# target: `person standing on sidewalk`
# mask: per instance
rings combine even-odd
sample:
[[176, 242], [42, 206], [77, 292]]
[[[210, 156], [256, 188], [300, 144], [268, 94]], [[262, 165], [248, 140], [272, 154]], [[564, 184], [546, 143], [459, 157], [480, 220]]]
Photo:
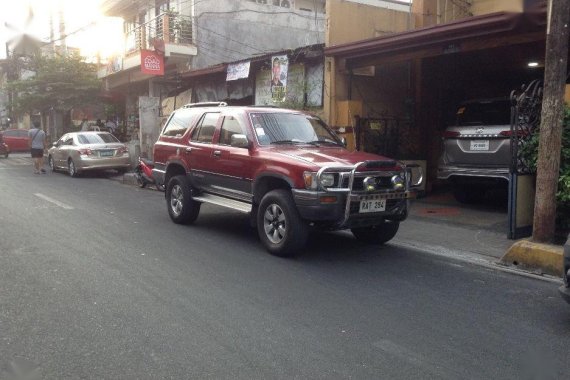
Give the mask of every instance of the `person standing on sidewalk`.
[[44, 164], [44, 151], [46, 148], [46, 134], [41, 128], [39, 121], [32, 121], [32, 128], [28, 132], [29, 142], [29, 146], [31, 151], [31, 155], [34, 161], [34, 174], [45, 174], [46, 170], [43, 168]]

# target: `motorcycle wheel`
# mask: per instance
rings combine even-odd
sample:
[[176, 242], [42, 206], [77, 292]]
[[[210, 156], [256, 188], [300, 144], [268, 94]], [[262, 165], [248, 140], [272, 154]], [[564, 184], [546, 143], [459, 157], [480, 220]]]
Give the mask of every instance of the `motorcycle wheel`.
[[134, 173], [138, 186], [141, 188], [145, 188], [147, 184], [147, 182], [142, 175], [142, 174], [139, 167], [138, 166]]

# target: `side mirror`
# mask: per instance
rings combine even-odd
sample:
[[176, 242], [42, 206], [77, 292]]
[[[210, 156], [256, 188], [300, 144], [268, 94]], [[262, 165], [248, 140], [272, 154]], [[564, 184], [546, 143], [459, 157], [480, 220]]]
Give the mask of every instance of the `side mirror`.
[[245, 148], [249, 148], [249, 142], [246, 135], [242, 134], [233, 134], [230, 139], [230, 145], [233, 147]]
[[345, 146], [343, 147], [347, 147], [347, 141], [345, 137], [341, 137], [341, 143]]
[[52, 146], [55, 147], [59, 146], [58, 145], [58, 143], [59, 142], [56, 141], [52, 142]]

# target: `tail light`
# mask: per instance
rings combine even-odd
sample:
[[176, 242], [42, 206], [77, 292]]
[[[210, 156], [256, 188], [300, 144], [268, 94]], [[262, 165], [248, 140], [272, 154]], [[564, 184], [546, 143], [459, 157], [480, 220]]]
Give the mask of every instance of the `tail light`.
[[120, 155], [125, 154], [123, 153], [128, 153], [128, 148], [126, 146], [122, 146], [117, 149], [117, 154]]
[[511, 137], [513, 134], [519, 137], [524, 137], [529, 135], [529, 132], [525, 130], [519, 130], [514, 133], [510, 130], [500, 131], [499, 135], [503, 137]]
[[456, 131], [444, 131], [443, 136], [443, 138], [454, 138], [460, 136], [460, 132]]
[[93, 154], [91, 150], [92, 149], [86, 148], [82, 148], [78, 150], [79, 154], [82, 155], [91, 155]]

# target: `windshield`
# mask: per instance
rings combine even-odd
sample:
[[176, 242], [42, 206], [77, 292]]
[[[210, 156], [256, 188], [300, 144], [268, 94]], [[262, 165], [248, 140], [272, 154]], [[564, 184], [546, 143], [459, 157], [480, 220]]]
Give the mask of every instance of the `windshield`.
[[77, 135], [78, 140], [80, 144], [98, 144], [113, 143], [117, 143], [120, 141], [112, 135], [108, 133], [98, 133], [96, 134], [81, 134]]
[[319, 118], [308, 115], [293, 113], [252, 113], [251, 117], [258, 140], [261, 145], [288, 143], [299, 143], [322, 144], [343, 145], [339, 139]]

